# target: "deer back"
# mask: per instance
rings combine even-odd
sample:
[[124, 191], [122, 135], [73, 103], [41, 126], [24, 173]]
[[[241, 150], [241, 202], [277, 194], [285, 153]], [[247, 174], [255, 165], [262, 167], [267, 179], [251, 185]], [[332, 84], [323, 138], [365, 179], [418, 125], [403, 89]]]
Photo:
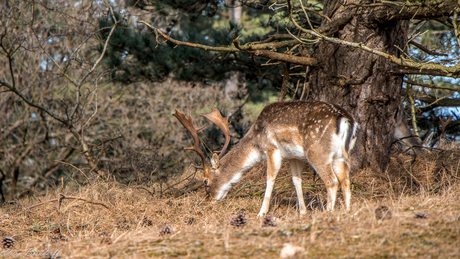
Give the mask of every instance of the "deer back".
[[352, 148], [352, 139], [355, 138], [357, 125], [352, 115], [342, 108], [336, 105], [317, 101], [288, 101], [286, 102], [278, 102], [267, 105], [261, 113], [248, 134], [248, 136], [255, 139], [254, 144], [265, 150], [272, 148], [276, 148], [280, 149], [284, 158], [289, 158], [306, 159], [306, 157], [318, 153], [329, 155], [328, 152], [343, 146], [345, 152]]

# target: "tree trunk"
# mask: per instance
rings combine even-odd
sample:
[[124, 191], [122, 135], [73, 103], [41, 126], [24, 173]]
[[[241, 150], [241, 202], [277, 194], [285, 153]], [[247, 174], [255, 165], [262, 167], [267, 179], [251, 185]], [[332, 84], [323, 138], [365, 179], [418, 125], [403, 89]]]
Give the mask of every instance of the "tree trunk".
[[[361, 50], [321, 41], [315, 47], [313, 56], [319, 60], [319, 66], [310, 73], [311, 91], [311, 98], [334, 103], [342, 106], [353, 114], [360, 125], [360, 130], [355, 148], [352, 155], [353, 165], [360, 168], [371, 167], [381, 171], [385, 170], [389, 160], [389, 151], [393, 140], [396, 112], [401, 100], [400, 95], [403, 76], [390, 73], [392, 66], [387, 59], [375, 56]], [[350, 13], [345, 7], [341, 5], [339, 0], [327, 0], [325, 6], [325, 14], [333, 20], [353, 15], [353, 20], [334, 36], [347, 41], [360, 42], [371, 48], [399, 56], [402, 52], [397, 48], [404, 49], [407, 41], [408, 21], [393, 21], [383, 24], [371, 24], [368, 19], [373, 13]], [[370, 3], [373, 1], [349, 0], [346, 4], [357, 4]]]

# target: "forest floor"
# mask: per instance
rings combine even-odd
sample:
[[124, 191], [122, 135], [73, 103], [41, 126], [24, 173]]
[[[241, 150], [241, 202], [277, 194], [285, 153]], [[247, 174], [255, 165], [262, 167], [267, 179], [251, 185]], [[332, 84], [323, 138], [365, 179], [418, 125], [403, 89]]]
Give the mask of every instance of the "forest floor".
[[[0, 218], [0, 233], [3, 240], [0, 257], [7, 258], [22, 258], [26, 257], [45, 258], [129, 258], [138, 257], [169, 258], [173, 257], [190, 258], [279, 258], [284, 247], [294, 246], [298, 248], [295, 258], [460, 258], [460, 191], [458, 158], [450, 163], [439, 162], [440, 167], [433, 166], [427, 173], [437, 172], [437, 181], [423, 182], [421, 177], [410, 170], [399, 176], [400, 182], [396, 182], [390, 177], [378, 177], [369, 172], [359, 172], [352, 175], [353, 186], [351, 212], [346, 212], [342, 205], [341, 192], [334, 212], [324, 212], [325, 189], [320, 180], [307, 173], [304, 175], [305, 195], [309, 210], [306, 216], [298, 216], [295, 191], [286, 184], [290, 181], [285, 172], [281, 173], [267, 219], [256, 217], [262, 203], [264, 185], [255, 183], [264, 181], [264, 167], [256, 168], [258, 172], [243, 179], [232, 191], [240, 190], [238, 194], [218, 202], [208, 201], [200, 190], [178, 195], [173, 192], [160, 194], [151, 192], [151, 187], [122, 185], [118, 182], [98, 180], [81, 187], [64, 186], [39, 194], [30, 194], [2, 207]], [[409, 160], [402, 158], [398, 161], [411, 163], [411, 168], [418, 166]], [[386, 206], [390, 213], [382, 215], [382, 206]], [[424, 162], [426, 169], [430, 163]]]

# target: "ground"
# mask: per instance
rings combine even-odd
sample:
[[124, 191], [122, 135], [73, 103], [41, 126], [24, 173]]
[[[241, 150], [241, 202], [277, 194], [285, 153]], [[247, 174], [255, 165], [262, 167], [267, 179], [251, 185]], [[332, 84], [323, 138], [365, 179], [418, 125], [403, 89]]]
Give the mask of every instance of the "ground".
[[[97, 179], [82, 187], [60, 186], [55, 189], [21, 198], [2, 207], [0, 229], [4, 247], [0, 252], [0, 256], [7, 258], [35, 257], [40, 258], [109, 258], [148, 258], [169, 258], [173, 257], [192, 258], [279, 258], [281, 249], [288, 244], [303, 247], [294, 258], [460, 258], [460, 185], [458, 181], [458, 159], [450, 162], [443, 161], [445, 168], [433, 166], [426, 173], [438, 172], [436, 180], [422, 183], [422, 177], [409, 170], [403, 175], [391, 177], [376, 177], [369, 170], [353, 173], [352, 210], [346, 213], [341, 203], [341, 193], [335, 212], [323, 212], [325, 187], [307, 171], [304, 175], [305, 195], [309, 210], [306, 216], [298, 216], [295, 193], [290, 185], [290, 179], [281, 173], [269, 214], [272, 220], [266, 221], [256, 216], [262, 203], [264, 184], [263, 165], [250, 177], [243, 178], [239, 186], [234, 187], [233, 195], [222, 201], [214, 202], [205, 198], [201, 190], [180, 194], [172, 192], [160, 194], [147, 191], [148, 186], [127, 186], [116, 182]], [[400, 157], [392, 163], [411, 163], [412, 169], [418, 166], [408, 157]], [[391, 214], [381, 215], [381, 206], [387, 206]], [[65, 195], [59, 207], [56, 201], [37, 205], [61, 197]], [[9, 238], [13, 239], [13, 247], [6, 248]], [[86, 200], [71, 199], [77, 196]], [[427, 161], [424, 167], [429, 168]]]

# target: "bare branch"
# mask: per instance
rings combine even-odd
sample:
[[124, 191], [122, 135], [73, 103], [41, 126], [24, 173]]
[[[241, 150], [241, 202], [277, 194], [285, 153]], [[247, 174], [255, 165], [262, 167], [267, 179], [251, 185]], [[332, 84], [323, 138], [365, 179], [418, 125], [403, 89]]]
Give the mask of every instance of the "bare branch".
[[70, 118], [72, 118], [78, 108], [80, 104], [80, 92], [81, 88], [85, 81], [88, 76], [93, 73], [93, 72], [97, 67], [102, 60], [105, 54], [110, 40], [116, 28], [119, 23], [116, 18], [112, 7], [107, 1], [108, 0], [104, 0], [105, 3], [108, 7], [115, 22], [111, 29], [111, 30], [106, 40], [102, 51], [99, 57], [95, 63], [94, 63], [92, 68], [84, 75], [80, 81], [79, 85], [77, 87], [75, 95], [75, 103], [74, 108], [70, 114]]
[[[186, 42], [181, 41], [174, 39], [170, 37], [160, 30], [151, 25], [144, 21], [140, 21], [140, 23], [143, 23], [166, 39], [177, 45], [192, 47], [202, 49], [209, 51], [234, 52], [246, 51], [254, 55], [276, 60], [302, 65], [316, 66], [318, 61], [314, 58], [296, 56], [279, 53], [277, 52], [259, 49], [256, 48], [257, 45], [249, 44], [242, 45], [244, 46], [239, 45], [237, 41], [233, 41], [234, 46], [218, 47], [209, 46], [205, 45]], [[281, 47], [286, 47], [278, 44], [280, 43], [269, 43], [267, 44], [261, 44], [265, 48], [269, 45]], [[298, 45], [298, 40], [294, 42]], [[291, 44], [291, 41], [288, 43]]]
[[421, 44], [416, 42], [416, 41], [413, 40], [409, 42], [411, 44], [415, 46], [426, 53], [431, 55], [442, 56], [448, 56], [448, 54], [439, 53], [432, 51], [426, 47], [422, 45]]
[[455, 12], [452, 23], [453, 24], [455, 36], [459, 47], [460, 47], [460, 23], [458, 17], [458, 11], [459, 13], [458, 9], [457, 12]]
[[21, 125], [26, 121], [25, 119], [21, 119], [21, 120], [16, 121], [16, 123], [12, 125], [12, 126], [5, 130], [5, 131], [0, 137], [0, 145], [3, 144], [4, 139], [14, 130]]
[[430, 69], [426, 69], [422, 68], [423, 69], [409, 68], [395, 68], [390, 71], [394, 74], [398, 74], [409, 75], [413, 74], [416, 75], [422, 75], [441, 76], [446, 76], [446, 73], [444, 72], [434, 70]]
[[359, 8], [360, 12], [367, 13], [373, 12], [371, 13], [373, 14], [366, 17], [368, 23], [385, 23], [390, 21], [418, 19], [422, 20], [425, 19], [432, 19], [445, 16], [448, 16], [452, 14], [452, 10], [458, 8], [458, 0], [441, 0], [419, 1], [410, 1], [398, 0], [394, 1], [378, 0], [370, 4], [362, 4], [358, 5], [354, 4], [347, 4], [344, 6]]
[[317, 66], [318, 62], [316, 58], [305, 57], [299, 56], [288, 55], [276, 52], [265, 50], [248, 50], [247, 52], [255, 55], [267, 58], [296, 64], [300, 65], [311, 66]]
[[[58, 198], [54, 199], [39, 203], [28, 207], [23, 210], [26, 211], [27, 211], [33, 208], [43, 205], [47, 203], [55, 202], [59, 202], [65, 199], [72, 199], [84, 201], [88, 203], [89, 203], [102, 206], [108, 209], [110, 209], [107, 205], [101, 202], [89, 200], [84, 198], [72, 196], [66, 196], [62, 194], [58, 194], [61, 196]], [[23, 212], [19, 213], [15, 216], [18, 216]]]
[[236, 48], [237, 47], [230, 46], [220, 47], [216, 47], [205, 45], [199, 44], [180, 41], [172, 38], [159, 29], [142, 20], [138, 22], [144, 24], [148, 27], [155, 31], [153, 32], [160, 34], [164, 39], [168, 40], [177, 45], [183, 46], [187, 46], [195, 48], [203, 49], [209, 51], [213, 51], [232, 52], [236, 52], [241, 51]]
[[278, 101], [283, 101], [285, 96], [287, 92], [287, 85], [289, 80], [290, 64], [291, 63], [285, 63], [284, 75], [283, 76], [282, 87], [280, 95]]
[[0, 84], [6, 87], [18, 96], [29, 105], [43, 111], [49, 115], [53, 118], [62, 123], [68, 127], [69, 127], [69, 125], [68, 121], [60, 117], [47, 108], [38, 104], [35, 103], [24, 96], [18, 89], [14, 87], [10, 84], [0, 79]]
[[408, 84], [421, 86], [423, 87], [436, 89], [452, 91], [460, 91], [460, 88], [455, 88], [439, 86], [432, 84], [427, 84], [414, 81], [409, 79], [406, 79], [402, 81]]
[[83, 174], [86, 178], [86, 179], [90, 179], [88, 177], [82, 170], [75, 166], [69, 163], [63, 161], [55, 160], [54, 161], [56, 162], [68, 165], [74, 168]]
[[331, 19], [327, 16], [315, 10], [311, 9], [307, 7], [304, 7], [302, 2], [300, 2], [302, 6], [303, 9], [315, 14], [318, 15], [323, 18], [329, 21], [330, 23], [331, 21]]
[[418, 130], [416, 118], [415, 104], [414, 99], [412, 95], [411, 87], [409, 91], [407, 91], [407, 97], [409, 101], [410, 105], [411, 113], [411, 120], [413, 128], [414, 134], [418, 137], [420, 136]]

